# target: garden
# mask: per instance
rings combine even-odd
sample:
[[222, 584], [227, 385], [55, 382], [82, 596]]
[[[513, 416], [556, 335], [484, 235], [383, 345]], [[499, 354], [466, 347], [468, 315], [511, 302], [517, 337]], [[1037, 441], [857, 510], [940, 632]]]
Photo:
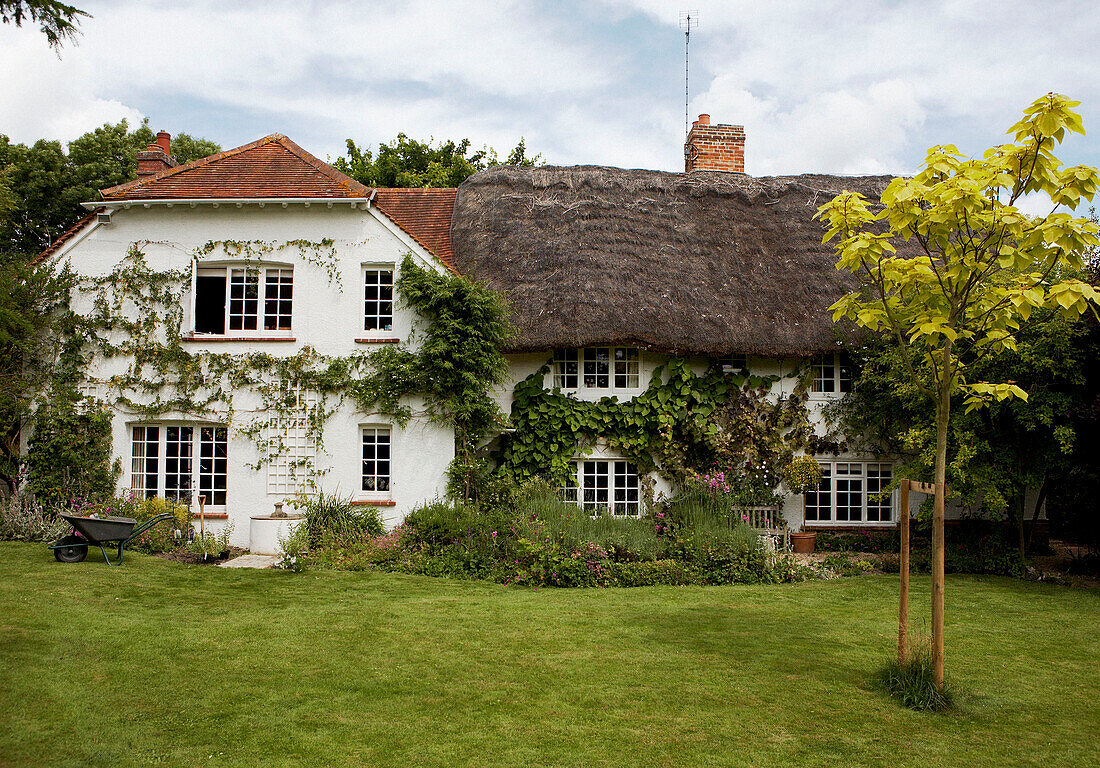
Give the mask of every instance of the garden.
[[[998, 577], [958, 576], [949, 578], [949, 683], [966, 694], [947, 715], [905, 710], [881, 690], [873, 672], [895, 643], [897, 579], [881, 575], [786, 584], [574, 590], [518, 588], [485, 582], [380, 572], [237, 570], [188, 566], [138, 554], [124, 568], [107, 568], [96, 551], [80, 569], [60, 566], [40, 544], [0, 542], [0, 762], [13, 766], [165, 765], [580, 766], [656, 765], [803, 766], [1080, 766], [1100, 763], [1098, 637], [1100, 597], [1096, 592]], [[930, 602], [928, 577], [913, 578], [913, 605]]]

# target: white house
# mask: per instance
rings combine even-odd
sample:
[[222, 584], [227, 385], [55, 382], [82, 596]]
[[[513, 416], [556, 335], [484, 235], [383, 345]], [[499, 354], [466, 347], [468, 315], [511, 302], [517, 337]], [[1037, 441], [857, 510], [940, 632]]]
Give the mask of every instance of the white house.
[[[185, 350], [290, 357], [309, 348], [324, 356], [345, 356], [410, 339], [419, 319], [392, 299], [393, 286], [406, 253], [431, 270], [449, 270], [447, 248], [441, 247], [435, 201], [453, 199], [453, 190], [375, 190], [363, 187], [279, 135], [174, 168], [167, 133], [140, 155], [138, 180], [103, 191], [92, 212], [44, 254], [91, 278], [108, 276], [136, 244], [152, 271], [182, 271], [180, 344]], [[274, 503], [294, 494], [308, 479], [355, 498], [357, 504], [380, 506], [389, 525], [397, 522], [418, 502], [444, 494], [445, 472], [454, 455], [454, 434], [416, 414], [403, 426], [343, 402], [327, 419], [322, 447], [309, 435], [308, 418], [312, 392], [289, 393], [300, 402], [300, 418], [283, 419], [248, 437], [243, 432], [268, 420], [259, 397], [247, 387], [233, 393], [231, 410], [221, 401], [202, 411], [173, 409], [151, 418], [122, 401], [122, 395], [143, 405], [156, 397], [119, 384], [135, 356], [95, 357], [88, 368], [84, 392], [112, 405], [114, 454], [122, 461], [120, 487], [140, 494], [206, 498], [206, 517], [233, 523], [232, 543], [248, 547], [249, 517], [271, 513]], [[256, 469], [264, 443], [279, 442], [281, 455]], [[77, 298], [77, 311], [92, 311], [93, 295], [87, 290]], [[138, 318], [137, 308], [126, 304], [122, 313]]]
[[[497, 394], [507, 412], [513, 384], [550, 362], [552, 385], [583, 399], [634, 397], [644, 391], [656, 366], [675, 354], [702, 372], [717, 359], [727, 366], [786, 376], [813, 359], [816, 375], [809, 407], [818, 424], [822, 405], [842, 394], [850, 383], [827, 307], [850, 287], [812, 218], [817, 206], [844, 188], [877, 196], [889, 179], [818, 176], [755, 178], [743, 174], [744, 132], [739, 126], [712, 125], [704, 114], [687, 137], [685, 174], [597, 167], [494, 168], [476, 175], [456, 190], [369, 189], [346, 177], [279, 134], [181, 166], [173, 166], [167, 133], [140, 155], [138, 180], [102, 191], [91, 213], [44, 254], [102, 283], [135, 246], [154, 272], [181, 272], [179, 345], [188, 350], [292, 358], [308, 350], [336, 358], [398, 342], [415, 343], [419, 320], [392, 292], [405, 254], [432, 269], [457, 271], [506, 294], [517, 333], [508, 350], [512, 381]], [[446, 469], [454, 456], [454, 434], [414, 409], [405, 426], [342, 401], [326, 417], [322, 446], [308, 427], [312, 392], [285, 392], [295, 408], [273, 419], [255, 383], [203, 398], [203, 406], [176, 408], [149, 418], [142, 407], [159, 395], [133, 388], [133, 355], [95, 356], [82, 387], [114, 410], [114, 453], [122, 462], [121, 488], [147, 495], [204, 496], [208, 511], [233, 524], [233, 544], [248, 546], [249, 521], [310, 482], [383, 508], [387, 524], [397, 523], [415, 504], [444, 494]], [[893, 503], [872, 498], [891, 481], [892, 464], [882, 456], [843, 454], [818, 457], [827, 474], [820, 491], [806, 496], [807, 526], [891, 526], [898, 516]], [[592, 451], [576, 455], [576, 493], [618, 514], [640, 514], [639, 476], [633, 464], [598, 441]], [[801, 496], [784, 510], [792, 524], [803, 522]], [[265, 446], [278, 445], [274, 458], [264, 461]], [[794, 380], [781, 378], [774, 388], [777, 395]], [[91, 311], [94, 291], [79, 298]], [[139, 311], [123, 302], [122, 313]]]

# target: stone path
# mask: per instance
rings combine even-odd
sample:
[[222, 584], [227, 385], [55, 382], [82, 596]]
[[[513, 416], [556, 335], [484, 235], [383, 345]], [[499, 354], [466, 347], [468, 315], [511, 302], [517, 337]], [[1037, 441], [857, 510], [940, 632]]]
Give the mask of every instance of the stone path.
[[219, 564], [219, 567], [228, 568], [247, 568], [264, 569], [272, 567], [279, 559], [279, 556], [271, 555], [247, 554], [226, 561]]

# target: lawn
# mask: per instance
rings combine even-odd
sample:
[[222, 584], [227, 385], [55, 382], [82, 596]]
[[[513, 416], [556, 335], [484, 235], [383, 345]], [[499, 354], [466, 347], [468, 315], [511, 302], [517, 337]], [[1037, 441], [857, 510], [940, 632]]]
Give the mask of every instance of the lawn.
[[[959, 711], [944, 716], [903, 710], [871, 686], [870, 671], [894, 650], [896, 577], [872, 576], [791, 585], [583, 590], [535, 590], [389, 574], [247, 571], [188, 566], [130, 554], [121, 568], [108, 568], [98, 553], [79, 565], [58, 565], [42, 545], [0, 544], [0, 766], [48, 765], [407, 766], [790, 766], [1082, 766], [1100, 763], [1100, 593], [986, 577], [948, 577], [948, 675], [966, 695]], [[929, 581], [914, 578], [914, 606], [919, 616], [928, 601]]]

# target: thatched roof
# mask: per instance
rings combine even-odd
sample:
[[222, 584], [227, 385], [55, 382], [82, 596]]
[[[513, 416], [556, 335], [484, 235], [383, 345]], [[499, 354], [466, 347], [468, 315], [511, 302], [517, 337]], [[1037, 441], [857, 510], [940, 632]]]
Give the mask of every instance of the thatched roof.
[[805, 355], [836, 348], [839, 335], [826, 308], [855, 284], [850, 274], [838, 272], [830, 245], [822, 245], [823, 223], [813, 220], [816, 209], [840, 191], [853, 190], [877, 199], [890, 177], [843, 177], [816, 175], [762, 178], [723, 172], [674, 173], [589, 166], [524, 168], [501, 166], [476, 174], [459, 187], [450, 229], [455, 262], [460, 272], [503, 292], [513, 306], [512, 320], [518, 332], [510, 351], [529, 351], [600, 344], [636, 345], [667, 352], [702, 355], [740, 353], [774, 356]]

